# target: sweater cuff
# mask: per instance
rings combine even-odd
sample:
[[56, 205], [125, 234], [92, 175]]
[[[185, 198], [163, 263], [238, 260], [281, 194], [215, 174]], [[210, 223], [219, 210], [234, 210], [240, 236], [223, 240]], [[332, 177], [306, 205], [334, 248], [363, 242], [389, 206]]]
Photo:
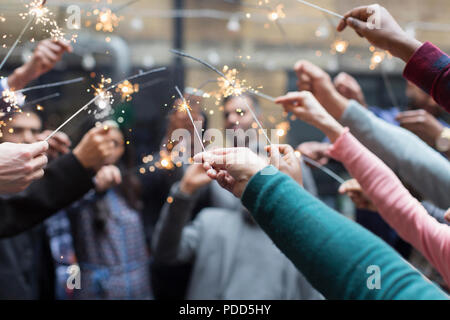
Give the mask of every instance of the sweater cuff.
[[408, 62], [404, 70], [403, 75], [405, 78], [421, 88], [428, 93], [431, 93], [435, 80], [446, 66], [450, 64], [450, 60], [448, 56], [438, 48], [429, 42], [426, 42], [414, 53]]
[[[277, 170], [274, 166], [269, 165], [260, 171], [251, 178], [246, 187], [242, 195], [241, 199], [242, 203], [252, 214], [257, 211], [258, 205], [258, 199], [260, 195], [264, 190], [264, 187], [268, 185], [273, 181], [279, 179], [282, 173]], [[275, 174], [265, 174], [263, 173], [268, 171], [268, 170], [276, 172]]]
[[345, 127], [343, 132], [335, 142], [333, 145], [331, 145], [327, 151], [327, 154], [334, 159], [340, 162], [343, 157], [343, 151], [345, 147], [348, 143], [348, 140], [351, 139], [351, 135], [348, 127]]

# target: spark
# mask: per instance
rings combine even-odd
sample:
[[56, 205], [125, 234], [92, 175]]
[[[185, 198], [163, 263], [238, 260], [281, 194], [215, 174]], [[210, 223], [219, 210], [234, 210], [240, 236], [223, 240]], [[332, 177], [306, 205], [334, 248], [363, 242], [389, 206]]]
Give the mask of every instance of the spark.
[[111, 9], [107, 8], [104, 8], [100, 10], [97, 9], [93, 11], [93, 14], [97, 16], [97, 22], [95, 28], [98, 31], [109, 32], [113, 32], [115, 28], [119, 26], [119, 22], [124, 18], [121, 16], [117, 16]]
[[128, 81], [124, 81], [123, 83], [119, 84], [117, 88], [116, 87], [116, 92], [120, 93], [122, 101], [131, 101], [132, 99], [131, 95], [135, 93], [139, 92], [139, 84], [132, 84]]
[[339, 40], [335, 40], [331, 46], [333, 52], [337, 52], [342, 54], [346, 52], [348, 47], [349, 43], [348, 41], [337, 39]]
[[177, 86], [175, 86], [175, 90], [176, 90], [179, 96], [182, 101], [182, 104], [181, 104], [185, 112], [187, 112], [188, 115], [191, 121], [194, 128], [194, 130], [199, 141], [204, 152], [205, 151], [206, 151], [200, 134], [198, 131], [197, 127], [196, 127], [192, 116], [190, 110], [192, 110], [192, 109], [188, 104], [185, 98]]
[[274, 10], [268, 14], [269, 21], [270, 20], [274, 22], [280, 19], [282, 19], [286, 17], [286, 15], [284, 12], [284, 5], [282, 4], [280, 4], [276, 6], [275, 10]]
[[46, 138], [45, 141], [47, 141], [63, 128], [66, 125], [80, 113], [85, 110], [86, 110], [88, 106], [89, 106], [96, 101], [96, 100], [105, 95], [104, 91], [105, 92], [109, 92], [111, 90], [115, 88], [121, 83], [128, 80], [129, 81], [149, 74], [159, 72], [166, 70], [166, 69], [167, 68], [164, 67], [160, 68], [154, 69], [144, 72], [139, 72], [139, 73], [129, 77], [117, 83], [112, 85], [104, 90], [99, 88], [95, 88], [96, 90], [95, 95], [94, 93], [94, 98], [92, 99], [73, 114], [63, 123]]
[[382, 63], [385, 58], [386, 54], [384, 52], [380, 51], [375, 51], [372, 56], [371, 61], [370, 69], [373, 70], [380, 64]]

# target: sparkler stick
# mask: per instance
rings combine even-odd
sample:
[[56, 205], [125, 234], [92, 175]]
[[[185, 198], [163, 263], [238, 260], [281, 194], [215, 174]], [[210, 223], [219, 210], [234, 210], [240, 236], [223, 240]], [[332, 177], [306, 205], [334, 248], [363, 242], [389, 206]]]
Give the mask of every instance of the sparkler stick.
[[187, 113], [188, 114], [194, 128], [194, 130], [199, 141], [204, 152], [206, 152], [202, 139], [196, 127], [188, 105], [186, 100], [181, 92], [178, 87], [179, 86], [175, 86], [175, 88], [178, 94], [182, 100], [184, 109]]
[[139, 0], [130, 0], [130, 1], [118, 7], [112, 11], [112, 13], [116, 13], [130, 6], [135, 3], [141, 1]]
[[1, 70], [8, 59], [20, 41], [22, 37], [33, 21], [34, 21], [35, 18], [34, 14], [29, 20], [28, 22], [21, 32], [19, 36], [9, 50], [7, 54], [2, 61], [0, 65], [0, 70]]
[[[99, 95], [97, 95], [87, 103], [83, 106], [55, 130], [44, 140], [47, 141], [51, 138], [58, 132], [74, 118], [80, 113], [102, 96], [100, 93]], [[123, 80], [112, 85], [104, 90], [102, 90], [103, 94], [113, 89], [122, 82], [132, 80], [149, 74], [158, 72], [166, 70], [166, 69], [167, 68], [163, 67], [143, 72], [141, 72], [135, 75], [129, 77]]]
[[328, 14], [332, 15], [341, 19], [342, 19], [344, 18], [345, 17], [337, 13], [321, 7], [306, 1], [302, 0], [296, 0], [299, 2], [311, 7]]
[[[208, 63], [200, 59], [180, 51], [172, 49], [171, 52], [180, 56], [191, 59], [198, 62], [213, 71], [217, 73], [227, 81], [229, 81], [234, 89], [234, 83], [232, 83], [227, 79], [225, 75], [216, 68], [212, 66]], [[336, 174], [329, 169], [321, 165], [315, 161], [303, 155], [303, 157], [308, 163], [322, 171], [329, 176], [341, 184], [345, 181]], [[245, 104], [247, 108], [251, 113], [255, 121], [263, 133], [267, 141], [270, 145], [272, 144], [265, 131], [253, 110], [249, 105], [246, 99], [245, 100], [240, 94], [239, 96]], [[264, 97], [268, 99], [273, 102], [275, 99], [271, 97], [268, 96]], [[253, 92], [255, 94], [256, 94], [254, 90]], [[249, 92], [252, 92], [250, 89]]]
[[32, 101], [26, 103], [22, 108], [26, 107], [30, 105], [36, 104], [40, 102], [52, 99], [60, 96], [60, 93], [56, 93], [49, 95], [39, 98], [36, 99]]
[[59, 86], [66, 85], [83, 81], [84, 79], [84, 77], [80, 77], [71, 80], [67, 80], [58, 82], [40, 85], [35, 86], [15, 91], [17, 93], [21, 93], [39, 89], [48, 88]]

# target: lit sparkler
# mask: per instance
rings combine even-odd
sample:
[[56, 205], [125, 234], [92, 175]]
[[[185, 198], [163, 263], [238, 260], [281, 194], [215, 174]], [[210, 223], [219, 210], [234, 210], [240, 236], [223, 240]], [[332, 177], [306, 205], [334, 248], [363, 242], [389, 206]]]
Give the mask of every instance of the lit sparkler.
[[[194, 60], [220, 75], [224, 79], [228, 80], [225, 74], [214, 67], [208, 63], [198, 58], [192, 56], [180, 51], [172, 49], [171, 52], [180, 56]], [[317, 168], [325, 173], [341, 184], [345, 181], [332, 171], [313, 160], [303, 155], [304, 161]], [[257, 125], [263, 133], [269, 145], [272, 145], [271, 141], [268, 136], [261, 123], [251, 107], [249, 105], [246, 99], [241, 96], [239, 96], [245, 104], [247, 109], [251, 112], [253, 118]], [[235, 83], [230, 83], [231, 87]]]
[[199, 141], [204, 152], [205, 151], [206, 151], [201, 137], [200, 133], [199, 133], [192, 116], [191, 112], [190, 112], [192, 109], [189, 105], [181, 92], [178, 87], [179, 86], [175, 86], [175, 90], [176, 90], [179, 96], [182, 101], [180, 105], [179, 105], [177, 109], [182, 112], [186, 112], [188, 115], [191, 121], [194, 128], [194, 130]]
[[166, 67], [154, 69], [145, 72], [141, 72], [112, 85], [105, 89], [96, 88], [95, 97], [92, 99], [78, 110], [72, 115], [46, 138], [45, 141], [47, 141], [63, 128], [66, 125], [79, 114], [83, 111], [87, 109], [90, 105], [100, 98], [105, 97], [106, 93], [115, 88], [121, 83], [125, 81], [129, 81], [149, 74], [159, 72], [166, 70]]
[[123, 18], [122, 16], [117, 16], [111, 9], [107, 8], [103, 8], [102, 10], [95, 9], [93, 12], [94, 15], [98, 16], [96, 25], [95, 27], [97, 31], [109, 32], [113, 32], [115, 27], [118, 27], [119, 23]]
[[132, 84], [128, 81], [124, 81], [123, 83], [119, 84], [117, 88], [116, 87], [116, 92], [120, 93], [122, 101], [131, 101], [132, 98], [131, 95], [137, 92], [139, 92], [139, 84]]

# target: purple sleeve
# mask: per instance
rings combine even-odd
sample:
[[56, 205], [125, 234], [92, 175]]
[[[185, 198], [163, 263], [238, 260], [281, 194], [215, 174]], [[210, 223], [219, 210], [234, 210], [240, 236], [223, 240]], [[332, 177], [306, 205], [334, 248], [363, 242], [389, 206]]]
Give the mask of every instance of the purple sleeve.
[[428, 41], [415, 52], [407, 64], [403, 74], [406, 79], [412, 82], [433, 97], [436, 102], [450, 112], [450, 57]]

